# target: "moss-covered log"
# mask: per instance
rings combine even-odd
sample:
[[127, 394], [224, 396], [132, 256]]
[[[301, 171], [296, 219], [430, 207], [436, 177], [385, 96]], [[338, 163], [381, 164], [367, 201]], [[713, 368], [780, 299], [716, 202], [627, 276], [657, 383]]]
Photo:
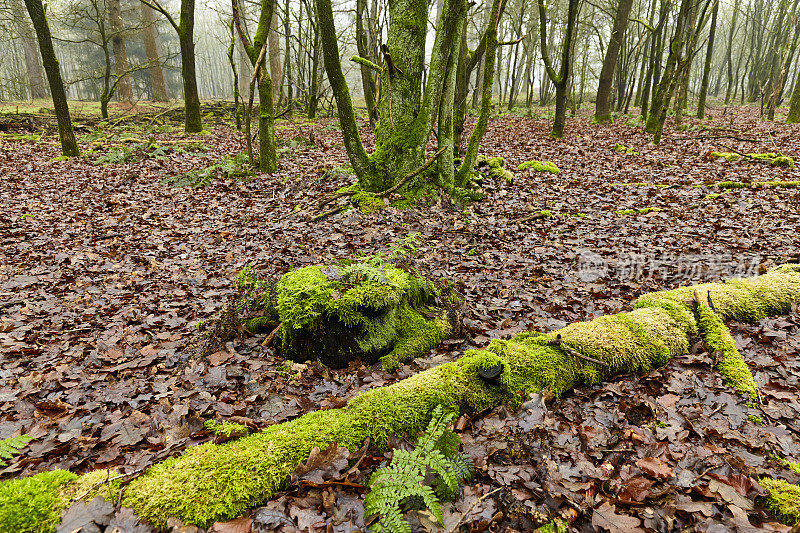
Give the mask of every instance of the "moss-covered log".
[[[332, 441], [351, 450], [359, 449], [367, 438], [379, 446], [386, 446], [389, 436], [422, 431], [436, 405], [461, 412], [480, 411], [504, 401], [521, 402], [531, 393], [547, 389], [558, 395], [580, 384], [593, 384], [618, 373], [643, 372], [688, 352], [691, 338], [698, 333], [698, 325], [708, 331], [719, 331], [703, 324], [710, 315], [694, 298], [695, 290], [713, 303], [713, 315], [721, 320], [756, 321], [764, 317], [789, 313], [793, 302], [800, 302], [800, 265], [786, 265], [762, 276], [646, 294], [635, 303], [635, 310], [575, 324], [547, 334], [523, 334], [512, 340], [493, 340], [487, 349], [469, 351], [458, 361], [441, 365], [384, 388], [373, 389], [350, 400], [344, 408], [312, 412], [290, 422], [271, 426], [264, 431], [223, 445], [203, 444], [156, 465], [128, 485], [121, 502], [158, 527], [163, 527], [170, 516], [202, 526], [237, 516], [266, 501], [287, 482], [297, 465], [306, 460], [313, 447], [326, 448]], [[501, 368], [502, 372], [494, 379], [480, 377], [480, 369]], [[8, 487], [0, 484], [0, 502]], [[14, 509], [4, 512], [4, 516], [16, 516]], [[712, 346], [716, 341], [710, 336], [706, 337]], [[22, 501], [17, 509], [24, 513]]]

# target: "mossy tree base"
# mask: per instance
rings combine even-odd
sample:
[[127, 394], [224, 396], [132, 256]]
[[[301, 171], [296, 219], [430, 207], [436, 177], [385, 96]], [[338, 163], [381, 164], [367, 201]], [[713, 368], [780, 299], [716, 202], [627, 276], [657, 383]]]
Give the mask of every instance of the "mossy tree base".
[[[156, 465], [129, 484], [121, 502], [157, 527], [163, 527], [170, 516], [203, 527], [244, 514], [250, 508], [264, 503], [288, 482], [296, 466], [306, 460], [313, 447], [323, 449], [334, 442], [355, 452], [367, 439], [379, 446], [386, 446], [390, 435], [413, 434], [424, 429], [437, 405], [457, 412], [477, 412], [505, 401], [522, 402], [529, 394], [547, 389], [557, 396], [581, 384], [593, 384], [617, 374], [646, 371], [666, 363], [670, 358], [688, 353], [691, 339], [702, 330], [710, 347], [725, 354], [720, 368], [736, 388], [749, 394], [746, 366], [737, 364], [720, 321], [754, 322], [766, 317], [788, 313], [800, 297], [800, 265], [786, 265], [758, 277], [650, 293], [640, 298], [631, 312], [600, 317], [592, 321], [576, 323], [547, 334], [527, 333], [510, 340], [493, 340], [486, 350], [470, 350], [458, 361], [441, 365], [386, 387], [373, 389], [350, 400], [344, 408], [312, 412], [289, 422], [268, 427], [265, 431], [223, 444], [203, 444]], [[11, 502], [0, 516], [13, 516], [26, 511], [25, 502]], [[480, 369], [502, 368], [496, 379], [480, 378]], [[782, 518], [796, 520], [795, 507], [781, 505]], [[792, 493], [776, 485], [777, 492], [766, 486], [773, 497]], [[0, 485], [0, 499], [9, 485]], [[303, 274], [318, 277], [320, 270]]]

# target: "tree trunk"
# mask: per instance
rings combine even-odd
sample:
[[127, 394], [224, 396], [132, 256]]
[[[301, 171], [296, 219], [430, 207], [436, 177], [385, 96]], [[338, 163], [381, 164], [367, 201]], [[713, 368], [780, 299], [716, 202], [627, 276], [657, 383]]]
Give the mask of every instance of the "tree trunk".
[[58, 62], [54, 50], [51, 35], [43, 5], [41, 0], [25, 0], [25, 4], [36, 32], [45, 71], [48, 79], [58, 126], [63, 155], [72, 157], [80, 155], [73, 129], [67, 100]]
[[701, 119], [705, 118], [705, 111], [709, 80], [717, 22], [719, 6], [719, 0], [713, 0], [714, 2], [708, 40], [701, 87], [699, 97], [697, 113], [697, 118]]
[[[269, 65], [270, 77], [272, 81], [272, 95], [273, 105], [280, 105], [282, 93], [282, 68], [280, 54], [280, 37], [278, 32], [279, 28], [279, 17], [273, 15], [271, 25], [269, 36]], [[273, 12], [275, 11], [273, 6]]]
[[158, 46], [155, 35], [153, 10], [148, 6], [143, 3], [141, 7], [142, 18], [144, 25], [142, 29], [142, 37], [144, 44], [145, 52], [149, 66], [148, 71], [150, 76], [153, 100], [157, 102], [167, 102], [168, 98]]
[[115, 69], [116, 75], [119, 80], [117, 84], [117, 93], [120, 101], [133, 102], [133, 92], [130, 78], [125, 41], [123, 34], [124, 29], [121, 11], [120, 0], [108, 0], [108, 8], [109, 24], [112, 34], [112, 43], [114, 54]]
[[664, 72], [655, 89], [652, 104], [648, 116], [645, 130], [654, 135], [654, 143], [659, 144], [671, 97], [674, 91], [677, 79], [676, 70], [679, 64], [684, 45], [685, 29], [690, 10], [693, 3], [692, 0], [682, 0], [674, 34], [670, 43], [668, 59], [664, 68]]
[[615, 18], [612, 32], [600, 73], [596, 101], [595, 122], [602, 124], [614, 122], [610, 109], [610, 98], [614, 74], [621, 45], [627, 27], [629, 15], [633, 4], [633, 0], [620, 0]]
[[788, 114], [786, 120], [787, 123], [800, 123], [800, 72], [799, 70], [796, 76], [793, 90], [790, 98]]
[[[360, 66], [360, 71], [364, 96], [370, 125], [374, 128], [377, 124], [378, 116], [376, 100], [377, 89], [373, 69], [362, 63]], [[376, 63], [376, 59], [373, 53], [373, 47], [369, 41], [369, 36], [364, 25], [364, 13], [367, 8], [366, 0], [357, 0], [356, 5], [356, 43], [359, 56], [371, 62]]]
[[548, 76], [556, 88], [556, 105], [554, 121], [550, 136], [554, 138], [562, 138], [566, 119], [567, 100], [569, 93], [571, 71], [573, 38], [580, 0], [569, 0], [566, 28], [562, 44], [561, 62], [559, 74], [554, 69], [548, 52], [546, 28], [546, 10], [544, 4], [539, 0], [539, 7], [541, 54]]
[[31, 99], [43, 99], [47, 97], [47, 94], [44, 81], [40, 56], [37, 44], [35, 31], [28, 22], [28, 18], [25, 14], [25, 10], [19, 0], [13, 0], [11, 4], [13, 14], [17, 21], [17, 32], [21, 39], [23, 50], [23, 54], [29, 86]]

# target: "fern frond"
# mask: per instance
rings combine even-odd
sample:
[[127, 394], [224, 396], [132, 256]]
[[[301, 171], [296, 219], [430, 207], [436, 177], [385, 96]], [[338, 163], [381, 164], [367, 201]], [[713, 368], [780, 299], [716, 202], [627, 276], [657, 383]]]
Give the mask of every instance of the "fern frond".
[[7, 466], [7, 463], [2, 459], [9, 459], [21, 453], [21, 449], [25, 447], [30, 441], [34, 440], [34, 438], [28, 435], [24, 434], [16, 437], [11, 437], [0, 441], [0, 466]]
[[[373, 473], [368, 483], [371, 490], [366, 496], [364, 503], [366, 515], [377, 515], [381, 518], [371, 529], [378, 532], [410, 532], [410, 527], [403, 517], [403, 510], [425, 506], [442, 525], [443, 515], [439, 499], [449, 498], [456, 494], [462, 481], [471, 476], [474, 469], [466, 456], [459, 455], [460, 439], [448, 426], [456, 416], [454, 412], [445, 412], [441, 405], [434, 409], [426, 431], [421, 435], [412, 451], [396, 449], [390, 465], [380, 468]], [[432, 475], [434, 479], [430, 485], [425, 482]]]

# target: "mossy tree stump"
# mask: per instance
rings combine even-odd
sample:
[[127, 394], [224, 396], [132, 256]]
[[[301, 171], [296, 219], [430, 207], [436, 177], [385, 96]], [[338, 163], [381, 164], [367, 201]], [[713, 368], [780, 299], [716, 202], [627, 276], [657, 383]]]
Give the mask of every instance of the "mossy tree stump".
[[284, 274], [276, 283], [270, 284], [256, 277], [250, 268], [243, 269], [236, 281], [241, 293], [235, 305], [236, 316], [249, 332], [278, 328], [278, 348], [282, 356], [296, 361], [317, 360], [331, 368], [344, 368], [357, 359], [370, 364], [380, 361], [385, 369], [392, 371], [401, 363], [422, 355], [459, 330], [460, 318], [456, 309], [460, 302], [452, 290], [437, 286], [410, 267], [372, 261], [342, 265], [319, 265], [300, 268]]

